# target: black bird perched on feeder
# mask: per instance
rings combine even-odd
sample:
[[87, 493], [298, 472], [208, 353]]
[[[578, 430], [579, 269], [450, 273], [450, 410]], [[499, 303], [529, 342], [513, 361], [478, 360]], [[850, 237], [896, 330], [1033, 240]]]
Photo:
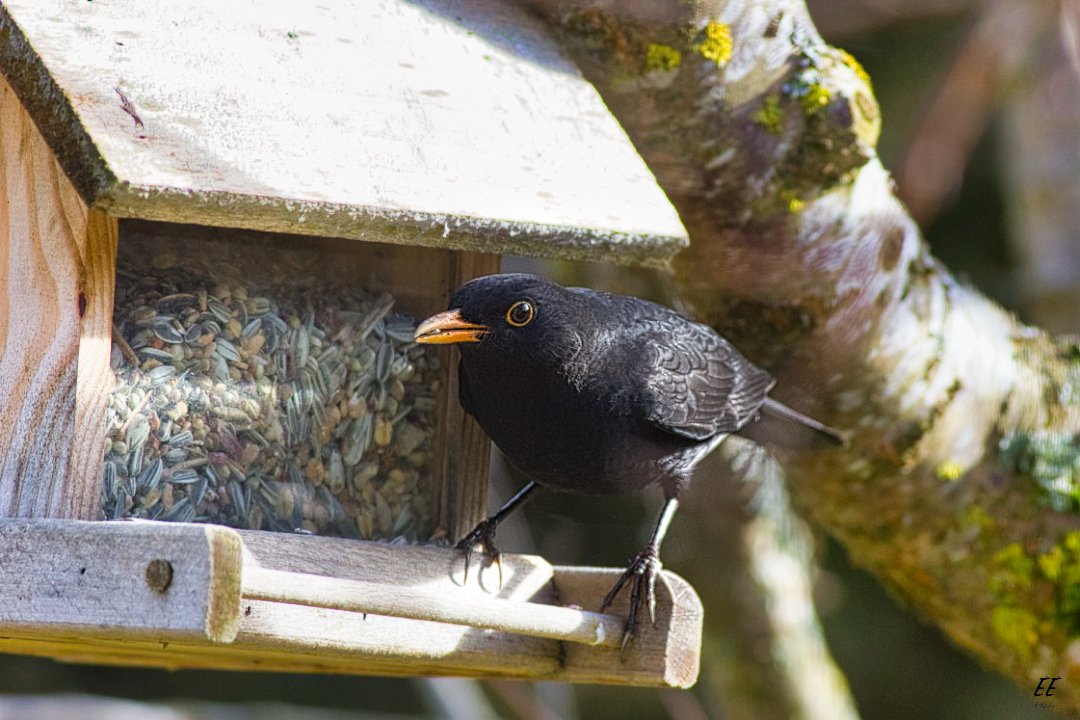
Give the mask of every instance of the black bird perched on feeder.
[[505, 274], [480, 277], [461, 286], [450, 299], [450, 309], [420, 323], [414, 337], [420, 343], [460, 343], [460, 401], [512, 464], [531, 481], [493, 516], [483, 521], [457, 545], [466, 552], [466, 573], [473, 548], [481, 543], [492, 560], [499, 559], [494, 539], [497, 524], [541, 486], [574, 494], [595, 495], [635, 492], [659, 483], [666, 502], [651, 539], [603, 601], [602, 613], [626, 583], [632, 581], [630, 609], [622, 645], [634, 634], [643, 592], [655, 622], [654, 583], [660, 569], [659, 548], [696, 464], [732, 433], [751, 430], [758, 420], [778, 419], [805, 433], [807, 444], [842, 444], [840, 433], [767, 397], [776, 380], [754, 365], [712, 329], [662, 306], [641, 299], [578, 288], [566, 288], [531, 274]]

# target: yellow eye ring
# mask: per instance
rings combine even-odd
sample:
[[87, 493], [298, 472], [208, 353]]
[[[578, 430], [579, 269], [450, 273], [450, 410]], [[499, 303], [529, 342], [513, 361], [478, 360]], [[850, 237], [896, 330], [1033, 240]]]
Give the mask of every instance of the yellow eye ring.
[[531, 322], [535, 313], [532, 304], [527, 301], [518, 301], [512, 305], [506, 314], [506, 320], [511, 326], [518, 327], [524, 326]]

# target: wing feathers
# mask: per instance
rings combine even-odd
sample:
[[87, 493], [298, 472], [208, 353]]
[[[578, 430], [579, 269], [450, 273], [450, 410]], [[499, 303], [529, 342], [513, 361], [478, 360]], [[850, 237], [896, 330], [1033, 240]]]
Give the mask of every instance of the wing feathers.
[[769, 374], [753, 365], [710, 328], [672, 313], [672, 317], [638, 320], [644, 326], [641, 335], [646, 386], [644, 405], [645, 415], [649, 422], [669, 432], [697, 440], [737, 430], [755, 417], [775, 381]]

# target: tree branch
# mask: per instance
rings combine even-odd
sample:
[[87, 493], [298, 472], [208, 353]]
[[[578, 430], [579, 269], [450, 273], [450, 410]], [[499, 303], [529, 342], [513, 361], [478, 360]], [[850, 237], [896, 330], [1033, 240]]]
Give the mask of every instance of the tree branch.
[[868, 79], [851, 57], [822, 43], [801, 2], [789, 0], [682, 2], [675, 0], [540, 2], [563, 31], [567, 47], [619, 120], [679, 211], [693, 244], [674, 261], [678, 287], [688, 306], [779, 377], [778, 398], [849, 433], [850, 447], [840, 451], [794, 454], [784, 457], [794, 502], [846, 545], [852, 557], [962, 646], [1027, 688], [1046, 675], [1066, 678], [1057, 703], [1080, 709], [1080, 479], [1080, 344], [1027, 327], [954, 277], [928, 254], [915, 224], [893, 194], [893, 183], [874, 153], [880, 119]]

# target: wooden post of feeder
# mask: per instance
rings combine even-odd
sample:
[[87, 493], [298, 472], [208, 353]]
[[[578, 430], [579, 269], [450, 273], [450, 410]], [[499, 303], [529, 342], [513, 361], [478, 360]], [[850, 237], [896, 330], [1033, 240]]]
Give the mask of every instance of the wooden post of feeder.
[[[463, 412], [458, 402], [458, 349], [452, 347], [448, 379], [448, 401], [451, 406], [445, 414], [447, 424], [445, 437], [460, 437], [460, 442], [451, 443], [444, 454], [444, 487], [449, 495], [441, 504], [448, 514], [442, 521], [455, 542], [473, 529], [487, 514], [487, 482], [490, 448], [490, 441], [473, 417]], [[453, 271], [456, 285], [464, 280], [498, 272], [499, 257], [477, 253], [463, 253], [456, 256]], [[485, 482], [467, 482], [467, 474], [475, 473]]]
[[94, 519], [100, 516], [100, 479], [105, 410], [111, 386], [109, 359], [118, 223], [98, 210], [88, 210], [8, 83], [0, 78], [0, 223], [0, 350], [0, 450], [0, 516]]

